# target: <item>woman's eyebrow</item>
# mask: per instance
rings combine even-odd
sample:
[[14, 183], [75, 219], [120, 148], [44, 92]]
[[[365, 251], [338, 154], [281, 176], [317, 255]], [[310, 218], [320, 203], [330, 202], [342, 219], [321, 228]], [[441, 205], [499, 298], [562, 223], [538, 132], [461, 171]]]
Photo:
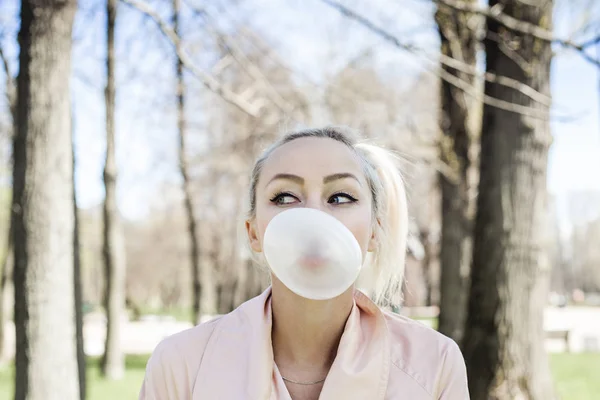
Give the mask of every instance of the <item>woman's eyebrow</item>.
[[[276, 175], [266, 184], [268, 185], [276, 180], [289, 180], [297, 183], [303, 186], [305, 179], [297, 175], [286, 173], [281, 173]], [[323, 183], [326, 184], [337, 180], [350, 178], [355, 180], [362, 186], [360, 181], [354, 174], [350, 173], [338, 173], [332, 174], [327, 176], [323, 178]]]
[[276, 180], [290, 180], [302, 185], [304, 184], [304, 179], [301, 177], [293, 174], [283, 173], [279, 173], [281, 174], [277, 174], [266, 184], [268, 185], [272, 182]]
[[324, 177], [323, 182], [325, 184], [329, 183], [336, 180], [349, 178], [355, 180], [362, 186], [361, 182], [360, 181], [354, 174], [350, 173], [337, 173]]

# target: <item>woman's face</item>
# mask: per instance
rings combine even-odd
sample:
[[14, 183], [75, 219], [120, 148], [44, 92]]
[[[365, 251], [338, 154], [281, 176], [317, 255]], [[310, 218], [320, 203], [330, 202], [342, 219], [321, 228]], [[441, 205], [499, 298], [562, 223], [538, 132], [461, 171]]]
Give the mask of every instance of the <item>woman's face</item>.
[[364, 259], [368, 251], [374, 251], [375, 241], [373, 230], [371, 193], [358, 157], [344, 144], [328, 138], [312, 138], [308, 137], [294, 140], [276, 149], [265, 162], [256, 187], [256, 217], [246, 222], [251, 248], [257, 252], [262, 252], [264, 234], [267, 226], [274, 216], [287, 209], [297, 207], [308, 207], [323, 211], [335, 217], [350, 230], [360, 245]]

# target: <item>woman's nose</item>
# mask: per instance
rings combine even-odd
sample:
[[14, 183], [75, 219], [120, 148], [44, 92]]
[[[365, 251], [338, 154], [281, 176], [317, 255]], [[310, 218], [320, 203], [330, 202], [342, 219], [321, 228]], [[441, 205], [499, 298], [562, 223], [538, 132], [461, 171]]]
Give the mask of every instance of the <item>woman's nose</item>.
[[315, 209], [321, 211], [327, 212], [327, 211], [324, 206], [322, 199], [320, 195], [314, 194], [316, 195], [309, 195], [307, 198], [305, 205], [306, 208], [310, 208]]

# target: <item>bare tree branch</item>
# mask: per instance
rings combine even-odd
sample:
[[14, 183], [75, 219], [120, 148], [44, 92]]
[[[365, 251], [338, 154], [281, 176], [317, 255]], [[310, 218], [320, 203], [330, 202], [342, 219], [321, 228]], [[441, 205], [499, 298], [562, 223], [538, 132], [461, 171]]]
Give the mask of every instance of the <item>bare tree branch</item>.
[[547, 42], [559, 44], [564, 47], [570, 48], [579, 52], [584, 59], [600, 68], [600, 60], [594, 58], [585, 52], [586, 48], [600, 41], [600, 36], [590, 40], [582, 44], [578, 44], [568, 39], [561, 39], [554, 36], [553, 32], [535, 24], [515, 18], [503, 12], [501, 3], [491, 7], [474, 3], [469, 3], [459, 0], [431, 0], [437, 4], [442, 4], [455, 10], [477, 14], [498, 22], [510, 30], [526, 34]]
[[462, 90], [469, 95], [491, 106], [507, 111], [527, 116], [538, 119], [550, 119], [548, 114], [537, 109], [513, 103], [486, 95], [485, 95], [478, 91], [471, 85], [467, 82], [448, 72], [442, 68], [440, 68], [438, 74], [441, 79]]
[[600, 36], [598, 36], [585, 42], [580, 45], [581, 47], [581, 48], [585, 49], [592, 46], [596, 45], [600, 43]]
[[[312, 78], [302, 71], [295, 70], [282, 61], [280, 56], [271, 48], [265, 43], [263, 39], [246, 27], [242, 26], [240, 29], [241, 34], [248, 40], [251, 45], [264, 55], [267, 59], [293, 75], [299, 77], [308, 84], [316, 88], [320, 88], [323, 86], [312, 79]], [[355, 90], [346, 88], [333, 84], [336, 89], [335, 96], [345, 100], [354, 101], [358, 93]]]
[[[212, 4], [222, 16], [226, 16], [230, 21], [236, 25], [242, 38], [243, 38], [264, 57], [284, 70], [301, 79], [311, 86], [318, 89], [322, 88], [322, 85], [302, 71], [292, 68], [284, 62], [274, 49], [259, 36], [240, 21], [235, 19], [228, 9], [221, 2], [216, 2]], [[337, 90], [332, 92], [335, 97], [349, 101], [355, 101], [356, 96], [361, 94], [350, 88], [346, 88], [329, 81], [329, 85]], [[190, 0], [186, 0], [189, 4]]]
[[[439, 62], [446, 66], [457, 70], [486, 80], [487, 81], [511, 88], [540, 103], [547, 105], [551, 104], [551, 98], [537, 91], [533, 88], [514, 79], [490, 73], [482, 73], [476, 68], [459, 61], [451, 57], [441, 54], [439, 57]], [[481, 99], [484, 103], [507, 111], [514, 112], [538, 118], [547, 118], [548, 116], [541, 115], [539, 111], [529, 107], [521, 106], [487, 96], [478, 95], [476, 90], [473, 86], [457, 77], [444, 71], [440, 71], [439, 76], [449, 83], [460, 89], [464, 90], [469, 94]], [[413, 54], [419, 54], [427, 56], [423, 50], [413, 45], [404, 43], [394, 35], [379, 27], [366, 18], [356, 13], [335, 1], [331, 0], [320, 0], [334, 8], [344, 15], [358, 22], [365, 27], [401, 49], [409, 52]]]
[[122, 2], [135, 8], [151, 18], [157, 24], [164, 35], [168, 38], [175, 48], [177, 55], [180, 59], [185, 67], [195, 76], [210, 90], [245, 113], [253, 117], [258, 117], [261, 106], [250, 103], [237, 94], [225, 87], [211, 75], [196, 66], [180, 44], [181, 40], [175, 33], [171, 27], [150, 7], [146, 4], [137, 0], [121, 0]]
[[214, 28], [215, 24], [215, 19], [208, 10], [194, 5], [187, 1], [186, 4], [192, 9], [194, 13], [202, 16], [208, 23], [212, 25], [211, 31], [216, 37], [219, 42], [226, 48], [230, 55], [242, 68], [246, 73], [262, 86], [271, 102], [281, 111], [290, 116], [294, 116], [295, 112], [295, 107], [284, 99], [273, 86], [258, 66], [248, 59], [236, 42], [230, 37], [219, 32]]

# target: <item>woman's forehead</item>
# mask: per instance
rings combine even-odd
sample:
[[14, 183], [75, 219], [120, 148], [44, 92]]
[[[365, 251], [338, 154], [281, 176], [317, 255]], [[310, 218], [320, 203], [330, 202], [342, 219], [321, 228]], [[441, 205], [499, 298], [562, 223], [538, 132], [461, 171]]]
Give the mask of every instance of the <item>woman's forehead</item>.
[[321, 177], [341, 173], [350, 173], [355, 175], [361, 180], [365, 180], [359, 156], [351, 149], [343, 143], [327, 138], [300, 138], [285, 144], [274, 150], [264, 163], [260, 179], [263, 183], [268, 181], [272, 176], [283, 173], [293, 174], [304, 177]]

